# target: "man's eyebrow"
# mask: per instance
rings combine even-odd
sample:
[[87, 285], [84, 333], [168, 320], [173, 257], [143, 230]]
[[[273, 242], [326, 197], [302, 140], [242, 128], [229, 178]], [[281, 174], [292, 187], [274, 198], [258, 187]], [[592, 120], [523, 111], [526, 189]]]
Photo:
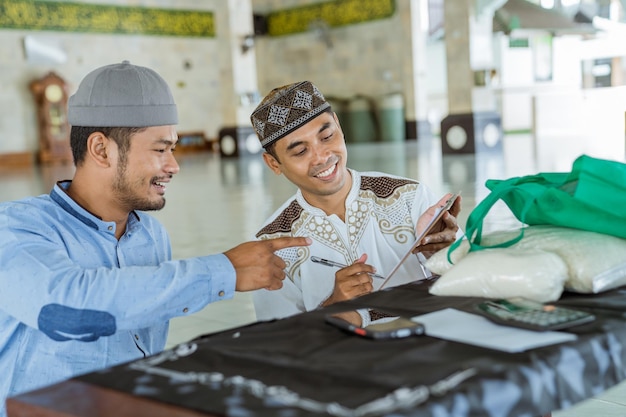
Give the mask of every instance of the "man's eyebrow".
[[327, 122], [323, 124], [320, 128], [318, 132], [319, 133], [320, 133], [331, 126], [331, 123], [329, 122]]
[[[287, 146], [286, 150], [288, 151], [302, 144], [304, 142], [302, 141], [295, 141], [293, 142]], [[323, 124], [318, 131], [318, 134], [322, 132], [331, 126], [331, 122], [327, 122]]]
[[155, 143], [159, 144], [170, 145], [174, 145], [176, 144], [178, 140], [173, 140], [169, 138], [160, 138], [156, 140]]
[[289, 151], [302, 144], [304, 142], [302, 141], [294, 141], [287, 146], [286, 150]]

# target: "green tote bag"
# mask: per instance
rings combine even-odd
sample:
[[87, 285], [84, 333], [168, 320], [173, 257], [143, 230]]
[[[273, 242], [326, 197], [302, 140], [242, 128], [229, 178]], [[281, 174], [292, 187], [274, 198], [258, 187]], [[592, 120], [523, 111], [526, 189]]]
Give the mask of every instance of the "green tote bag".
[[[626, 239], [626, 164], [619, 162], [594, 158], [583, 154], [574, 161], [571, 172], [549, 172], [501, 180], [489, 179], [485, 184], [491, 193], [469, 214], [466, 226], [466, 236], [470, 244], [470, 251], [492, 248], [511, 246], [523, 237], [523, 227], [518, 236], [510, 240], [488, 247], [481, 245], [483, 222], [492, 206], [500, 200], [504, 201], [518, 220], [526, 225], [551, 225], [597, 232]], [[448, 256], [460, 243], [460, 239], [449, 248]]]

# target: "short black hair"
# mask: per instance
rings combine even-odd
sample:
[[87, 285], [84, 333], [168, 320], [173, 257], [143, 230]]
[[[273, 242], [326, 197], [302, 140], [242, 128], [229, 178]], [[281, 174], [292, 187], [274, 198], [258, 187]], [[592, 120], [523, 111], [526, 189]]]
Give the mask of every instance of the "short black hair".
[[120, 160], [125, 161], [127, 151], [130, 147], [130, 139], [133, 134], [138, 133], [147, 129], [146, 127], [94, 127], [72, 126], [70, 134], [70, 143], [75, 167], [84, 162], [87, 149], [87, 140], [90, 135], [96, 132], [100, 132], [105, 136], [112, 139], [117, 145], [119, 149]]

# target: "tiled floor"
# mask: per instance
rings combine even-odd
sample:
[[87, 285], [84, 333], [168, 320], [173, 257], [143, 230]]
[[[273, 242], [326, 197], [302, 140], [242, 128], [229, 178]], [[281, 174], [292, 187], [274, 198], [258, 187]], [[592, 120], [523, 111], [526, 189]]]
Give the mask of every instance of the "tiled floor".
[[[171, 235], [174, 257], [180, 258], [220, 252], [252, 238], [259, 225], [288, 197], [294, 192], [294, 187], [283, 178], [275, 176], [264, 165], [260, 156], [232, 160], [220, 158], [218, 154], [191, 154], [178, 156], [181, 170], [168, 188], [166, 208], [153, 214], [166, 225]], [[419, 179], [427, 184], [438, 194], [461, 190], [463, 198], [463, 211], [459, 220], [462, 227], [472, 209], [487, 193], [484, 183], [487, 178], [504, 178], [544, 171], [567, 171], [575, 157], [583, 151], [594, 156], [616, 159], [615, 147], [590, 149], [587, 142], [574, 143], [565, 139], [552, 138], [547, 146], [544, 142], [539, 155], [531, 137], [524, 134], [505, 137], [502, 152], [481, 155], [443, 156], [438, 138], [402, 143], [362, 143], [349, 145], [349, 166], [361, 170], [377, 170]], [[239, 293], [231, 300], [216, 303], [191, 316], [172, 320], [168, 347], [200, 335], [253, 322], [255, 317], [249, 293]], [[71, 177], [74, 169], [70, 166], [49, 166], [12, 171], [0, 169], [0, 202], [48, 192], [54, 181]], [[553, 413], [554, 417], [599, 417], [626, 416], [626, 382], [596, 398], [587, 401], [567, 410]], [[488, 229], [501, 229], [517, 224], [505, 207], [494, 207], [489, 216]]]

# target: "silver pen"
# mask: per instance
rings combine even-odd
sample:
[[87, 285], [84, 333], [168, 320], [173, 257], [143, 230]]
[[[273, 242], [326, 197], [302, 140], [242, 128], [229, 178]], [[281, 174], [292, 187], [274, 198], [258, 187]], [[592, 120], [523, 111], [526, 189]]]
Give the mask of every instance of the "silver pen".
[[[348, 266], [334, 261], [333, 261], [317, 257], [318, 256], [311, 256], [311, 261], [317, 263], [327, 266], [331, 267], [344, 268]], [[374, 278], [383, 279], [385, 279], [385, 277], [381, 275], [373, 273], [367, 273]]]

